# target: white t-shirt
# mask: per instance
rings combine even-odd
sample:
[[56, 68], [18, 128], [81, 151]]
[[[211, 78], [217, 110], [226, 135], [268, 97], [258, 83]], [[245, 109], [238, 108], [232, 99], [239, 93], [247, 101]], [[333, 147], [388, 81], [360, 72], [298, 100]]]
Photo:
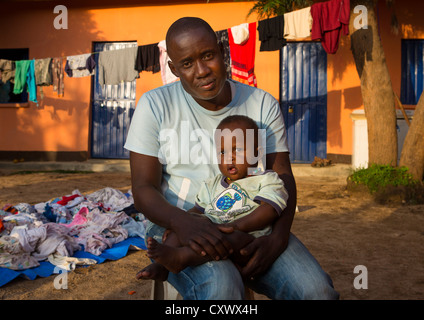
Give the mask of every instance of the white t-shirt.
[[286, 132], [283, 118], [278, 101], [267, 92], [229, 79], [232, 88], [233, 98], [229, 105], [217, 111], [207, 110], [199, 105], [183, 88], [180, 81], [157, 88], [145, 93], [140, 99], [133, 115], [127, 139], [124, 147], [130, 151], [159, 158], [163, 166], [163, 174], [162, 191], [166, 199], [173, 205], [185, 210], [192, 208], [195, 202], [195, 197], [203, 180], [216, 176], [219, 172], [214, 142], [214, 131], [221, 120], [230, 115], [238, 114], [247, 116], [255, 120], [259, 128], [266, 130], [266, 153], [284, 152], [288, 151]]
[[[284, 186], [284, 182], [280, 179], [277, 173], [268, 169], [263, 174], [250, 176], [234, 181], [229, 184], [224, 175], [220, 174], [214, 178], [204, 181], [196, 197], [196, 207], [217, 224], [232, 222], [245, 216], [253, 212], [259, 206], [261, 201], [268, 203], [275, 209], [279, 216], [286, 207], [288, 194]], [[271, 233], [271, 224], [264, 229], [251, 232], [256, 237]]]

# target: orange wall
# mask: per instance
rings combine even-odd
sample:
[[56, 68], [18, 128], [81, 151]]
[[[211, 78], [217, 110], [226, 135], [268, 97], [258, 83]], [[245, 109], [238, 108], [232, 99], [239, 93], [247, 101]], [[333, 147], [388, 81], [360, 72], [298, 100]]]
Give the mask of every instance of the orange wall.
[[[352, 155], [352, 130], [353, 124], [350, 114], [357, 109], [364, 109], [361, 95], [360, 82], [350, 48], [351, 46], [350, 37], [341, 35], [339, 51], [334, 55], [328, 55], [327, 88], [328, 92], [327, 115], [327, 153]], [[393, 8], [388, 6], [385, 0], [379, 0], [377, 11], [379, 22], [379, 30], [388, 68], [391, 78], [394, 91], [400, 98], [401, 80], [401, 39], [424, 39], [424, 23], [421, 13], [424, 9], [424, 2], [409, 0], [396, 1]], [[393, 12], [396, 16], [399, 24], [399, 30], [397, 34], [392, 31], [391, 22]], [[416, 106], [405, 106], [405, 108], [412, 109]]]
[[[73, 7], [68, 4], [68, 30], [54, 30], [53, 21], [56, 16], [53, 12], [54, 5], [47, 2], [37, 2], [37, 6], [23, 11], [21, 4], [15, 2], [0, 21], [1, 32], [0, 39], [2, 48], [30, 48], [30, 59], [73, 55], [91, 52], [93, 41], [118, 41], [135, 40], [140, 45], [155, 43], [164, 39], [167, 29], [173, 21], [184, 16], [198, 16], [208, 21], [215, 30], [225, 29], [246, 22], [258, 21], [254, 14], [247, 18], [247, 13], [253, 5], [252, 1], [236, 2], [223, 2], [213, 1], [209, 3], [109, 8]], [[90, 106], [91, 84], [90, 78], [70, 78], [65, 75], [65, 96], [59, 99], [50, 86], [45, 88], [45, 97], [38, 105], [30, 102], [28, 108], [0, 108], [0, 150], [21, 151], [89, 151], [90, 129]], [[363, 108], [359, 80], [350, 49], [350, 38], [342, 35], [338, 52], [334, 55], [328, 55], [328, 63], [327, 86], [328, 90], [327, 153], [346, 155], [352, 155], [352, 122], [350, 115], [353, 110]], [[391, 10], [387, 8], [385, 1], [380, 1], [379, 12], [382, 40], [395, 92], [400, 93], [400, 38], [405, 37], [412, 38], [423, 37], [424, 27], [419, 14], [424, 5], [410, 0], [396, 1], [395, 9], [400, 25], [400, 33], [396, 35], [391, 34], [389, 25]], [[259, 87], [269, 92], [279, 100], [279, 51], [259, 52], [260, 43], [257, 38], [255, 65], [255, 71]], [[137, 82], [137, 101], [145, 91], [162, 85], [160, 73], [142, 72]]]
[[358, 76], [352, 54], [350, 50], [350, 37], [342, 36], [340, 40], [338, 51], [333, 55], [327, 55], [327, 89], [328, 93], [327, 98], [327, 153], [333, 154], [348, 155], [352, 155], [352, 122], [350, 115], [352, 111], [362, 106], [362, 101], [359, 76]]
[[[257, 21], [254, 15], [247, 18], [247, 14], [253, 4], [248, 2], [226, 2], [218, 3], [136, 7], [87, 9], [68, 6], [68, 29], [56, 30], [52, 24], [56, 16], [53, 12], [54, 4], [49, 7], [48, 3], [43, 5], [44, 9], [39, 8], [41, 4], [30, 10], [22, 10], [21, 5], [14, 3], [15, 8], [8, 9], [8, 15], [3, 15], [0, 24], [2, 32], [0, 38], [2, 48], [30, 48], [30, 59], [73, 55], [91, 52], [93, 41], [120, 41], [135, 40], [139, 45], [155, 43], [164, 39], [168, 27], [177, 19], [184, 16], [198, 16], [208, 21], [216, 31], [247, 22]], [[65, 74], [65, 96], [59, 99], [50, 86], [44, 88], [45, 98], [41, 100], [38, 107], [30, 102], [28, 108], [8, 108], [0, 107], [0, 115], [2, 122], [0, 128], [0, 150], [19, 151], [89, 151], [91, 82], [89, 77], [81, 78], [70, 78]], [[257, 57], [257, 74], [259, 85], [267, 89], [278, 98], [278, 72], [268, 72], [268, 70], [278, 70], [268, 68], [270, 60], [275, 60], [278, 65], [278, 52], [264, 54]], [[136, 84], [138, 101], [143, 92], [163, 84], [159, 73], [142, 72]]]

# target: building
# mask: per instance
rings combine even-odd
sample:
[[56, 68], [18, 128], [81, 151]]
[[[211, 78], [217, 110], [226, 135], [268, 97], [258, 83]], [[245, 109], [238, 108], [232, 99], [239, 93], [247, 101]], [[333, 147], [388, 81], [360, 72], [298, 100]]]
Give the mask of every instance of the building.
[[[177, 19], [184, 16], [197, 16], [207, 20], [216, 31], [247, 23], [258, 22], [256, 14], [246, 16], [253, 5], [252, 1], [204, 1], [127, 0], [121, 1], [101, 0], [52, 1], [46, 0], [5, 0], [0, 5], [2, 14], [0, 40], [0, 58], [8, 58], [7, 54], [14, 54], [17, 59], [38, 59], [50, 57], [63, 57], [94, 52], [105, 49], [154, 44], [164, 39], [168, 27]], [[29, 160], [81, 161], [91, 158], [124, 158], [129, 157], [122, 148], [131, 114], [131, 110], [143, 93], [163, 84], [160, 73], [142, 71], [138, 79], [118, 90], [129, 90], [128, 93], [117, 93], [111, 88], [101, 94], [92, 77], [72, 78], [65, 75], [64, 96], [59, 96], [52, 86], [43, 87], [43, 99], [37, 91], [38, 105], [32, 101], [0, 103], [0, 160], [24, 159]], [[315, 155], [338, 162], [351, 163], [354, 145], [352, 112], [363, 109], [359, 79], [350, 48], [350, 37], [341, 35], [339, 48], [336, 54], [326, 54], [322, 49], [319, 42], [303, 41], [291, 41], [282, 51], [260, 51], [260, 39], [256, 37], [255, 70], [258, 87], [270, 92], [275, 98], [279, 99], [284, 110], [292, 145], [292, 162], [311, 162]], [[392, 6], [388, 6], [385, 1], [379, 0], [377, 10], [381, 38], [395, 93], [401, 98], [407, 109], [413, 109], [422, 90], [424, 26], [419, 14], [424, 4], [410, 0], [398, 1]], [[313, 95], [290, 96], [288, 78], [295, 76], [296, 86], [308, 83], [318, 91]], [[392, 31], [391, 24], [393, 11], [398, 19], [398, 34]], [[55, 11], [56, 5], [63, 5], [66, 10]], [[313, 111], [318, 105], [320, 112], [312, 116]], [[407, 78], [413, 64], [413, 76]], [[67, 21], [61, 19], [65, 11]], [[294, 78], [290, 78], [290, 86], [294, 83]], [[312, 64], [318, 55], [318, 63]], [[68, 28], [59, 28], [66, 23]]]

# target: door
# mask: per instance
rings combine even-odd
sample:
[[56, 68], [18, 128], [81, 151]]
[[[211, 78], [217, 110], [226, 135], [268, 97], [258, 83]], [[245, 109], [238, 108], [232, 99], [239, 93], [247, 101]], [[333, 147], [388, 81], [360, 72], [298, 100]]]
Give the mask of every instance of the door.
[[[98, 81], [98, 67], [93, 77], [92, 90], [92, 114], [91, 137], [91, 158], [98, 158], [123, 159], [129, 159], [129, 152], [123, 147], [126, 139], [131, 119], [135, 109], [136, 80], [115, 85], [100, 85]], [[97, 42], [93, 44], [93, 52], [100, 52], [110, 50], [123, 49], [129, 47], [137, 46], [137, 42]], [[97, 64], [99, 54], [94, 55]]]
[[315, 156], [326, 159], [327, 126], [327, 57], [326, 53], [319, 42], [290, 42], [280, 50], [280, 64], [281, 68], [280, 75], [280, 100], [287, 130], [287, 135], [291, 161], [299, 163], [311, 163]]

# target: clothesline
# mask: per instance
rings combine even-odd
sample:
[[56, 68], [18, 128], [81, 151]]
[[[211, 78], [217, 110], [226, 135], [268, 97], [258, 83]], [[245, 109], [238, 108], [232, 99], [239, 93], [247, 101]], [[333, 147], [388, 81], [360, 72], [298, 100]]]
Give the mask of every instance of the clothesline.
[[[216, 31], [218, 41], [224, 45], [224, 59], [228, 67], [227, 72], [229, 77], [249, 85], [257, 86], [254, 70], [256, 35], [256, 29], [259, 35], [260, 45], [260, 51], [271, 51], [280, 50], [289, 40], [310, 38], [312, 40], [320, 40], [325, 51], [330, 54], [336, 53], [341, 32], [348, 36], [348, 29], [350, 10], [350, 0], [329, 0], [331, 1], [317, 3], [312, 6], [255, 22], [245, 23], [226, 29]], [[70, 77], [77, 77], [90, 76], [94, 74], [94, 69], [98, 67], [98, 80], [101, 85], [112, 85], [136, 80], [142, 71], [161, 72], [162, 80], [164, 84], [170, 83], [178, 80], [170, 71], [168, 65], [169, 58], [167, 54], [165, 40], [155, 43], [103, 51], [49, 58], [13, 61], [10, 65], [5, 64], [8, 60], [0, 59], [0, 69], [1, 79], [4, 84], [7, 77], [14, 80], [14, 94], [20, 94], [26, 82], [30, 96], [30, 100], [37, 103], [35, 86], [53, 85], [53, 89], [61, 97], [64, 93], [64, 71]], [[93, 55], [99, 55], [97, 63]], [[13, 64], [17, 67], [14, 74]], [[67, 63], [63, 69], [64, 59]]]
[[[309, 14], [313, 8], [318, 9], [314, 11], [321, 11], [324, 6], [328, 7], [335, 12], [339, 12], [338, 17], [342, 24], [348, 24], [349, 17], [350, 13], [350, 0], [331, 0], [323, 2], [314, 4], [314, 5], [300, 9], [284, 14], [283, 16], [292, 20], [284, 25], [285, 39], [296, 39], [296, 34], [300, 34], [299, 38], [304, 38], [308, 37], [311, 33], [312, 25], [312, 14]], [[308, 33], [305, 37], [305, 31], [300, 29], [305, 29], [302, 27], [299, 28], [299, 22], [303, 24], [307, 21], [311, 25], [308, 36]], [[79, 54], [74, 54], [70, 55], [63, 55], [56, 57], [52, 57], [52, 59], [57, 58], [66, 58], [69, 56], [74, 56]], [[259, 24], [273, 18], [268, 18], [263, 20], [258, 20], [258, 24]], [[333, 24], [334, 21], [328, 21], [322, 25], [328, 25]], [[148, 46], [158, 44], [158, 42], [148, 44], [138, 46]], [[98, 54], [103, 51], [99, 51], [97, 52], [91, 52], [91, 54]], [[291, 30], [286, 31], [287, 27]], [[300, 21], [300, 19], [304, 19], [304, 21]], [[325, 31], [332, 31], [330, 30], [322, 30]], [[123, 50], [121, 49], [113, 49], [116, 50]], [[228, 30], [227, 28], [222, 30]], [[318, 13], [323, 13], [321, 12], [315, 12]], [[318, 17], [318, 14], [315, 16]]]
[[[69, 55], [63, 55], [55, 57], [50, 57], [53, 59], [63, 58], [67, 58], [68, 56], [72, 56], [81, 55], [79, 54], [71, 54]], [[157, 42], [153, 43], [141, 45], [138, 45], [138, 47], [154, 45], [156, 45], [160, 42]], [[88, 52], [91, 54], [98, 54], [104, 51], [98, 51], [96, 52]], [[269, 18], [268, 19], [260, 20], [257, 21], [260, 22], [268, 20]], [[121, 48], [119, 49], [113, 49], [116, 50], [122, 50], [126, 48]], [[34, 58], [35, 60], [40, 59], [44, 59], [42, 58]], [[228, 28], [226, 29], [219, 30], [221, 31], [226, 30], [228, 30]], [[309, 9], [311, 8], [309, 7], [308, 7]], [[218, 32], [220, 32], [219, 31], [215, 31]], [[254, 21], [253, 23], [255, 23]]]

